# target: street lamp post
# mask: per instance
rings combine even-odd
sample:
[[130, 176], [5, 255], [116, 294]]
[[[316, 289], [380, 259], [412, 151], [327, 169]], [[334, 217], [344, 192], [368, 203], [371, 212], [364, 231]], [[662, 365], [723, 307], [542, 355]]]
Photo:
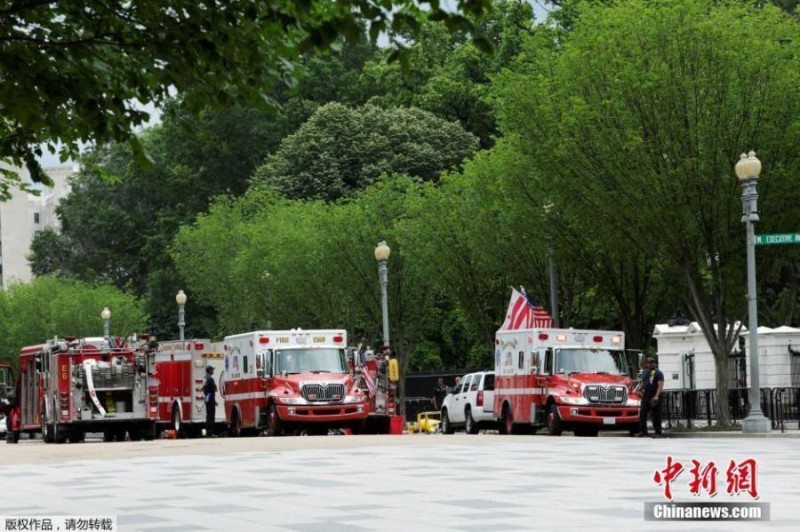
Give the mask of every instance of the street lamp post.
[[266, 316], [267, 316], [266, 322], [266, 326], [267, 330], [272, 330], [271, 311], [271, 289], [272, 287], [270, 282], [272, 275], [269, 271], [264, 271], [262, 274], [262, 278], [266, 285], [267, 285], [267, 289], [265, 297]]
[[553, 328], [560, 328], [560, 323], [559, 319], [557, 267], [554, 259], [553, 242], [553, 232], [552, 230], [554, 205], [551, 203], [544, 205], [545, 217], [548, 224], [547, 240], [549, 267], [550, 294], [552, 317], [552, 324]]
[[108, 306], [105, 306], [101, 313], [101, 317], [104, 321], [104, 336], [107, 340], [110, 336], [110, 324], [111, 312]]
[[383, 347], [389, 347], [390, 343], [388, 313], [388, 299], [387, 295], [388, 275], [387, 261], [391, 250], [385, 241], [380, 241], [374, 251], [374, 255], [378, 265], [379, 280], [381, 285], [382, 299], [383, 335]]
[[182, 343], [184, 340], [185, 316], [184, 306], [187, 300], [187, 297], [183, 290], [179, 290], [176, 296], [176, 302], [178, 305], [178, 316], [179, 338]]
[[770, 420], [763, 415], [760, 403], [759, 361], [756, 286], [755, 243], [754, 224], [759, 221], [756, 184], [761, 170], [761, 162], [757, 159], [754, 150], [747, 154], [742, 153], [735, 167], [735, 171], [742, 188], [743, 213], [742, 221], [746, 226], [748, 292], [748, 306], [750, 347], [749, 351], [751, 374], [750, 399], [750, 410], [748, 415], [742, 422], [742, 430], [746, 433], [765, 433], [770, 431]]

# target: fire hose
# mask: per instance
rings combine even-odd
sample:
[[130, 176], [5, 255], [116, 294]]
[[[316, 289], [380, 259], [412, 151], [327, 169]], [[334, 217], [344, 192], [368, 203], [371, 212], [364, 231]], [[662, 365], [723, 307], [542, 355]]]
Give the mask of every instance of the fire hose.
[[97, 361], [93, 359], [83, 361], [84, 372], [86, 379], [87, 388], [92, 401], [97, 408], [102, 418], [106, 416], [106, 411], [102, 406], [97, 396], [94, 386], [91, 368], [97, 366]]

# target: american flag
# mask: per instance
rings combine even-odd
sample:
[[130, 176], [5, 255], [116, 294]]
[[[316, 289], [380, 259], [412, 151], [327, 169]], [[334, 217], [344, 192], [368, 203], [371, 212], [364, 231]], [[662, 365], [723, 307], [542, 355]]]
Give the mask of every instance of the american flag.
[[509, 305], [505, 322], [501, 325], [501, 330], [511, 330], [537, 328], [548, 328], [552, 326], [552, 318], [548, 312], [533, 298], [521, 287], [520, 292], [512, 288], [512, 296]]

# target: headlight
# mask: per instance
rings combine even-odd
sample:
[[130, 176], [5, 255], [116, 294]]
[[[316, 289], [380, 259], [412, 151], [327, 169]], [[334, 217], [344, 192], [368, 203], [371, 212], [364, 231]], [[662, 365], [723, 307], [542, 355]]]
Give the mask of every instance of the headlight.
[[589, 404], [588, 400], [583, 397], [577, 396], [579, 397], [572, 397], [563, 395], [559, 398], [564, 404], [575, 405], [584, 405]]
[[635, 399], [628, 399], [627, 403], [625, 404], [628, 406], [633, 406], [637, 407], [641, 406], [641, 400]]
[[344, 402], [346, 404], [356, 403], [360, 403], [364, 401], [365, 400], [364, 396], [360, 395], [349, 395], [345, 397]]
[[307, 400], [301, 397], [297, 396], [293, 397], [285, 396], [276, 396], [276, 401], [282, 404], [289, 405], [301, 405], [308, 404]]

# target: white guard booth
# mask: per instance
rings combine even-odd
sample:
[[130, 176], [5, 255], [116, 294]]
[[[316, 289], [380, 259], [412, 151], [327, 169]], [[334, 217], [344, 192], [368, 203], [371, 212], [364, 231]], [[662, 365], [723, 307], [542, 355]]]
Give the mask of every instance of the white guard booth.
[[[665, 377], [665, 390], [694, 389], [716, 389], [715, 366], [712, 352], [698, 323], [693, 321], [687, 325], [656, 324], [653, 335], [657, 341], [659, 366]], [[777, 328], [759, 327], [759, 366], [760, 384], [761, 388], [800, 387], [800, 329], [783, 326]], [[743, 356], [749, 353], [749, 336], [747, 328], [743, 326], [729, 365], [730, 381], [736, 381], [742, 389], [750, 386], [750, 356]]]
[[[759, 387], [766, 388], [800, 387], [800, 329], [786, 326], [776, 328], [758, 327], [759, 367]], [[744, 334], [745, 351], [749, 353], [750, 335]], [[749, 358], [747, 358], [747, 374], [750, 375]]]

